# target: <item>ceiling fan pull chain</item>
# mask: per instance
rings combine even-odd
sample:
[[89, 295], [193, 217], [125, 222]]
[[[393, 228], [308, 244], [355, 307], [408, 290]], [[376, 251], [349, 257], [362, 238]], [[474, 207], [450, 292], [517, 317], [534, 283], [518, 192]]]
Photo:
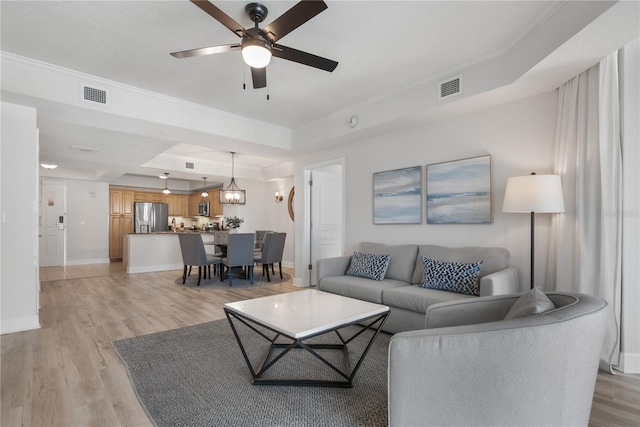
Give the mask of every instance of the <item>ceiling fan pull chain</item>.
[[243, 90], [246, 90], [246, 67], [243, 62]]
[[268, 100], [270, 99], [269, 90], [269, 86], [267, 82], [266, 89], [267, 87], [267, 92], [266, 99]]

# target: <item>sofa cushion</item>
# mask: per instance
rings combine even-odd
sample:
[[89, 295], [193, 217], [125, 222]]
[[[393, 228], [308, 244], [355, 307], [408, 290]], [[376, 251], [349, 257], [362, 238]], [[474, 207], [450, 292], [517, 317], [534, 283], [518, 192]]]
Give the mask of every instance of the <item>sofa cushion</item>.
[[390, 256], [388, 254], [384, 255], [371, 254], [369, 253], [354, 252], [349, 266], [345, 275], [367, 278], [378, 281], [384, 279], [389, 263]]
[[385, 279], [378, 282], [370, 279], [352, 276], [330, 276], [322, 278], [318, 286], [319, 290], [375, 303], [382, 304], [382, 296], [383, 292], [389, 289], [400, 287], [411, 287], [405, 282], [389, 279]]
[[359, 246], [358, 252], [378, 254], [390, 254], [389, 265], [385, 277], [391, 279], [403, 281], [409, 284], [411, 281], [417, 258], [418, 250], [418, 246], [413, 244], [403, 245], [387, 245], [378, 243], [366, 242], [362, 242]]
[[505, 317], [505, 320], [529, 316], [531, 315], [540, 314], [557, 308], [554, 304], [543, 292], [536, 288], [534, 288], [518, 298]]
[[423, 256], [421, 260], [424, 266], [422, 282], [420, 286], [425, 288], [436, 289], [465, 294], [479, 296], [479, 287], [478, 278], [480, 269], [483, 262], [481, 261], [473, 263], [464, 263], [434, 260]]
[[435, 245], [419, 245], [418, 256], [411, 282], [413, 284], [419, 284], [422, 282], [423, 270], [423, 265], [421, 261], [421, 257], [425, 257], [436, 260], [467, 263], [473, 263], [483, 261], [479, 274], [480, 278], [492, 273], [502, 270], [508, 266], [509, 256], [508, 250], [504, 248], [492, 247], [465, 247], [453, 248]]
[[390, 306], [421, 313], [426, 313], [427, 308], [433, 304], [469, 298], [474, 298], [473, 296], [445, 291], [424, 288], [416, 286], [406, 286], [388, 289], [383, 292], [382, 299], [383, 304]]

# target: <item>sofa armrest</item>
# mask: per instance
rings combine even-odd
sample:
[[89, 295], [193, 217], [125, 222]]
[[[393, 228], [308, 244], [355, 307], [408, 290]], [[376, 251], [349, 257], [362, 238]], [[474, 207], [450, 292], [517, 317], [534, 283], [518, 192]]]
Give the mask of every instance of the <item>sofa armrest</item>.
[[507, 267], [507, 268], [485, 276], [480, 279], [480, 296], [486, 296], [506, 294], [517, 293], [518, 277], [517, 270], [512, 267]]
[[332, 276], [341, 276], [345, 275], [351, 261], [351, 256], [342, 256], [340, 257], [326, 258], [318, 260], [316, 266], [316, 284], [319, 285], [322, 278]]
[[521, 294], [511, 294], [507, 295], [473, 298], [434, 304], [428, 307], [425, 316], [425, 325], [426, 329], [442, 328], [447, 327], [469, 325], [503, 320], [506, 315]]

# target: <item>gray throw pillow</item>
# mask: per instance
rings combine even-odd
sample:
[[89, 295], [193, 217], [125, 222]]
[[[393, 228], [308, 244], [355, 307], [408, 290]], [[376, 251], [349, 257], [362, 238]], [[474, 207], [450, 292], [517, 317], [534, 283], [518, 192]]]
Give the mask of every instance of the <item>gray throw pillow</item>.
[[362, 277], [378, 281], [383, 280], [389, 264], [390, 255], [385, 255], [355, 252], [354, 252], [348, 269], [345, 275]]
[[535, 288], [525, 293], [520, 297], [518, 299], [506, 315], [505, 320], [516, 318], [525, 317], [531, 315], [540, 314], [552, 310], [556, 308], [552, 301], [541, 291]]
[[423, 256], [421, 258], [424, 266], [422, 282], [420, 286], [424, 288], [443, 290], [462, 294], [479, 296], [479, 284], [478, 282], [479, 274], [483, 261], [472, 263], [464, 263], [443, 261], [431, 259]]

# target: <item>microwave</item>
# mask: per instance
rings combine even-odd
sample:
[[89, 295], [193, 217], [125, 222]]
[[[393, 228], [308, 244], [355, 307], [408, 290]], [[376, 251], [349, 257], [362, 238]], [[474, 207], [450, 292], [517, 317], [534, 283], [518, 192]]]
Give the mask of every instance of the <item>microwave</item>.
[[204, 202], [200, 202], [198, 205], [198, 215], [201, 216], [209, 216], [210, 208], [210, 204], [209, 200]]

